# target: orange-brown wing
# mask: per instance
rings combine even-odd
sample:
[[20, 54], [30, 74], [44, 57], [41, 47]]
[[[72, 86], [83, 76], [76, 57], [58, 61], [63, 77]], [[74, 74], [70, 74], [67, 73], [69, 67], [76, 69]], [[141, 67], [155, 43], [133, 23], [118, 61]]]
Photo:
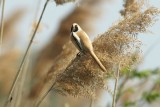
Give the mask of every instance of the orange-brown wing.
[[79, 31], [81, 32], [77, 32], [78, 37], [79, 36], [81, 44], [85, 51], [92, 51], [93, 49], [93, 47], [91, 41], [88, 36], [84, 31]]

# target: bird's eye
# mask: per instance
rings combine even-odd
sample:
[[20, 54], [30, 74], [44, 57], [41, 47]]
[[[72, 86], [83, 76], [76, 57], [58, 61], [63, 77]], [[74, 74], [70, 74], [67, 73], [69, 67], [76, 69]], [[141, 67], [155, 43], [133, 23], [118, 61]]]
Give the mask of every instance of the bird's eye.
[[78, 26], [76, 24], [75, 27], [74, 32], [77, 32], [78, 30]]

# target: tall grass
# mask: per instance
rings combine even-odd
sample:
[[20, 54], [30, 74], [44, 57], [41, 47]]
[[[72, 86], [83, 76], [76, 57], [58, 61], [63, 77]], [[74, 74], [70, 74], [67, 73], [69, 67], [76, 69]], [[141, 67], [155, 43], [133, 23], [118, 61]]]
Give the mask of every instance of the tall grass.
[[9, 94], [5, 103], [4, 107], [6, 107], [8, 103], [12, 101], [13, 97], [12, 97], [14, 90], [16, 86], [16, 84], [19, 78], [20, 78], [20, 74], [23, 70], [23, 68], [25, 64], [26, 59], [28, 55], [30, 49], [33, 42], [33, 40], [37, 32], [38, 28], [43, 16], [45, 10], [49, 1], [50, 0], [46, 0], [46, 2], [43, 8], [41, 15], [39, 19], [36, 27], [34, 31], [30, 41], [27, 48], [22, 60], [22, 61], [19, 68], [15, 78], [12, 85], [10, 90], [9, 93]]

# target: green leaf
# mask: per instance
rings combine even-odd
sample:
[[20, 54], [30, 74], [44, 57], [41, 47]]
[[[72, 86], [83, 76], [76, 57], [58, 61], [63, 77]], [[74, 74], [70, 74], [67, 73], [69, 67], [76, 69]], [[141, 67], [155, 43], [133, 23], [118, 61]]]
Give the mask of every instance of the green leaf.
[[127, 101], [124, 103], [124, 107], [137, 107], [136, 104], [136, 102]]
[[147, 102], [151, 103], [159, 98], [160, 98], [160, 92], [154, 91], [150, 92], [145, 92], [143, 93], [143, 97]]
[[140, 72], [136, 70], [132, 71], [131, 72], [131, 73], [130, 77], [133, 78], [135, 77], [140, 78], [146, 78], [150, 76], [151, 75], [151, 71], [149, 70], [140, 71]]

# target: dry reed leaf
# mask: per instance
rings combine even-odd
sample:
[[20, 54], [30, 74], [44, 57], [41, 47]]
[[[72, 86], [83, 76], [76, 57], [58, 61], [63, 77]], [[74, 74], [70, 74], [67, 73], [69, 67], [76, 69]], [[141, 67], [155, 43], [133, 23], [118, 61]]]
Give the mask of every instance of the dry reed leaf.
[[[160, 13], [158, 9], [154, 8], [149, 8], [143, 12], [136, 13], [129, 17], [125, 17], [125, 19], [121, 21], [117, 24], [112, 27], [106, 32], [102, 34], [97, 38], [95, 40], [93, 43], [94, 50], [96, 54], [108, 71], [109, 72], [113, 74], [113, 69], [116, 64], [120, 62], [121, 64], [121, 68], [124, 68], [128, 66], [133, 63], [134, 63], [132, 60], [132, 56], [137, 48], [139, 49], [139, 42], [135, 37], [138, 33], [142, 33], [146, 31], [148, 27], [152, 25], [155, 20], [156, 20], [155, 17]], [[83, 55], [80, 57], [76, 57], [69, 65], [62, 74], [59, 75], [56, 80], [56, 87], [54, 88], [61, 90], [63, 94], [75, 96], [91, 96], [95, 95], [96, 88], [97, 89], [106, 87], [105, 86], [104, 77], [105, 73], [103, 74], [100, 69], [90, 56], [89, 54], [85, 54], [87, 55]]]
[[[34, 70], [35, 74], [34, 75], [41, 81], [38, 81], [38, 84], [46, 84], [48, 80], [54, 81], [51, 79], [49, 79], [48, 75], [51, 75], [52, 78], [53, 74], [55, 78], [56, 75], [55, 74], [61, 73], [59, 69], [64, 68], [68, 67], [67, 66], [70, 62], [72, 58], [76, 55], [77, 51], [75, 47], [70, 42], [68, 43], [70, 35], [70, 29], [71, 25], [75, 22], [79, 23], [85, 30], [86, 28], [86, 32], [90, 32], [93, 27], [91, 27], [92, 25], [92, 20], [97, 18], [95, 15], [94, 9], [94, 5], [88, 4], [88, 7], [87, 5], [82, 7], [76, 7], [74, 11], [63, 20], [62, 21], [60, 25], [59, 30], [55, 35], [50, 43], [43, 49], [38, 58], [37, 63]], [[41, 87], [38, 88], [38, 86], [40, 85], [36, 85], [31, 91], [30, 97], [31, 95], [31, 97], [37, 96], [37, 94], [33, 96], [33, 93], [39, 93], [35, 90], [40, 90], [39, 88], [43, 88]], [[98, 1], [97, 2], [97, 4], [98, 4], [100, 0], [95, 0], [94, 2]], [[52, 66], [52, 70], [49, 70], [51, 66]], [[65, 61], [69, 61], [64, 63], [61, 63]], [[66, 44], [65, 46], [63, 45]], [[69, 50], [68, 48], [69, 46]], [[41, 83], [42, 82], [44, 83]]]

